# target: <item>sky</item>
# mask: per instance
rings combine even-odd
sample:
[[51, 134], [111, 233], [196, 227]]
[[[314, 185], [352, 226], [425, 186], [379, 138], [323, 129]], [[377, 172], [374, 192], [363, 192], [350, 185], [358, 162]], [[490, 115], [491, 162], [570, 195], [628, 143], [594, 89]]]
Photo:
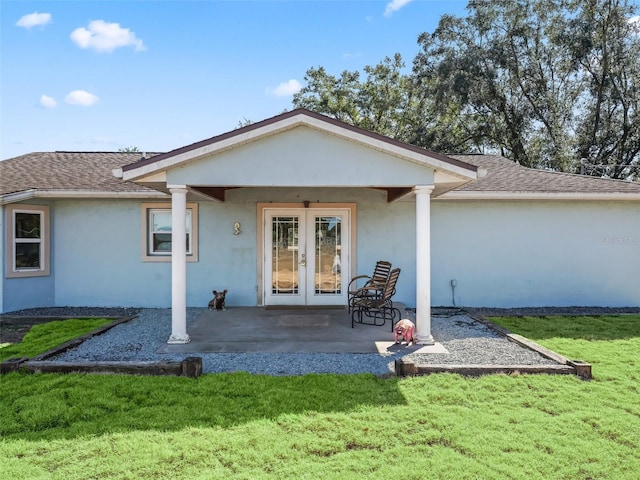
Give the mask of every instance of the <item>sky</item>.
[[292, 95], [302, 87], [307, 69], [323, 66], [330, 75], [374, 65], [399, 52], [409, 66], [418, 49], [417, 38], [422, 32], [433, 32], [442, 14], [465, 15], [466, 0], [355, 0], [225, 1], [207, 0], [49, 1], [1, 0], [0, 5], [0, 160], [38, 151], [114, 151], [133, 146], [144, 152], [165, 152], [232, 130], [246, 120], [256, 122], [292, 109]]

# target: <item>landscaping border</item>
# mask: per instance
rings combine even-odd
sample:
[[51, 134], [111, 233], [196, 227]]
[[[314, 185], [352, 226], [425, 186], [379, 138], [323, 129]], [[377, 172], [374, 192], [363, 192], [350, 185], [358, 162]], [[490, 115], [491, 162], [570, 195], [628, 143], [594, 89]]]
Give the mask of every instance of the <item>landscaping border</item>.
[[[147, 361], [89, 362], [59, 362], [46, 360], [79, 345], [90, 338], [101, 334], [120, 324], [125, 323], [137, 317], [137, 314], [124, 317], [117, 317], [101, 316], [97, 317], [83, 316], [40, 316], [36, 317], [44, 323], [49, 321], [64, 320], [78, 318], [115, 318], [112, 322], [102, 326], [86, 334], [71, 340], [33, 358], [13, 358], [0, 363], [0, 374], [16, 371], [22, 371], [32, 373], [91, 373], [114, 374], [153, 375], [165, 375], [184, 376], [196, 378], [202, 374], [202, 357], [188, 357], [181, 361], [163, 361], [159, 362]], [[3, 320], [10, 319], [24, 319], [24, 316], [3, 316]]]
[[[202, 373], [202, 357], [188, 357], [181, 361], [154, 361], [62, 362], [46, 360], [77, 346], [92, 337], [103, 333], [116, 326], [136, 318], [137, 314], [120, 317], [106, 315], [96, 316], [36, 316], [41, 322], [77, 318], [114, 318], [112, 322], [33, 358], [14, 358], [0, 363], [0, 374], [16, 371], [23, 371], [33, 373], [87, 373], [149, 375], [172, 375], [192, 377], [199, 377]], [[508, 330], [488, 320], [483, 315], [462, 308], [458, 308], [466, 315], [522, 347], [531, 350], [556, 363], [555, 365], [488, 365], [418, 364], [406, 358], [395, 360], [395, 375], [400, 376], [426, 375], [433, 373], [454, 373], [471, 376], [477, 376], [491, 374], [563, 374], [576, 375], [586, 380], [592, 379], [592, 365], [580, 360], [571, 360]], [[26, 316], [17, 316], [3, 315], [2, 319], [10, 319], [18, 321]]]
[[462, 375], [475, 376], [490, 374], [568, 374], [578, 376], [585, 380], [590, 380], [592, 376], [592, 365], [581, 360], [571, 360], [536, 343], [522, 336], [515, 334], [480, 315], [461, 308], [465, 314], [489, 328], [504, 336], [510, 341], [518, 344], [523, 347], [536, 352], [542, 356], [554, 361], [558, 365], [543, 365], [539, 366], [525, 365], [462, 365], [428, 364], [418, 364], [408, 359], [398, 359], [395, 363], [395, 371], [398, 376], [406, 376], [425, 375], [435, 373], [457, 373]]

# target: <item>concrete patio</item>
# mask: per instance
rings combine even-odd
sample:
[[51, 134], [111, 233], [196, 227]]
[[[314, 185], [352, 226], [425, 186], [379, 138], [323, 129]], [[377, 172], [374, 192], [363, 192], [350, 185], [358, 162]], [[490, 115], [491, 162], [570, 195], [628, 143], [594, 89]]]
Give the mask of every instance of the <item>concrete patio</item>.
[[[355, 328], [351, 328], [351, 317], [345, 307], [293, 309], [289, 308], [235, 307], [222, 311], [204, 311], [188, 325], [188, 331], [191, 341], [185, 345], [162, 345], [157, 353], [185, 354], [258, 352], [271, 353], [374, 353], [386, 354], [395, 353], [401, 350], [405, 353], [448, 353], [440, 343], [431, 346], [411, 345], [396, 345], [390, 325], [378, 326], [356, 324]], [[413, 312], [401, 308], [404, 318], [413, 319]]]

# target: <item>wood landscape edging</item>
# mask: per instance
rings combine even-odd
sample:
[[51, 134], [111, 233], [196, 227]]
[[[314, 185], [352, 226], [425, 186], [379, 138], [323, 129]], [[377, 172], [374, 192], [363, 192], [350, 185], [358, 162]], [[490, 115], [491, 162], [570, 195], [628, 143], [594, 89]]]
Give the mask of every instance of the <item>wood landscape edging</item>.
[[398, 376], [404, 376], [425, 375], [435, 373], [457, 373], [462, 375], [477, 376], [489, 374], [568, 374], [578, 376], [585, 380], [590, 380], [592, 376], [592, 365], [581, 360], [571, 360], [520, 335], [514, 334], [508, 330], [494, 323], [482, 316], [465, 310], [465, 314], [495, 331], [505, 336], [508, 340], [537, 353], [546, 358], [555, 361], [558, 365], [460, 365], [438, 364], [418, 364], [408, 359], [399, 359], [395, 361], [395, 371]]
[[[147, 375], [169, 375], [199, 377], [202, 373], [202, 357], [187, 357], [181, 361], [131, 361], [93, 362], [58, 362], [46, 360], [73, 348], [94, 336], [99, 335], [118, 325], [134, 319], [137, 315], [117, 318], [112, 322], [50, 350], [31, 359], [25, 357], [9, 359], [0, 363], [0, 374], [21, 370], [33, 373], [101, 373]], [[511, 341], [557, 363], [557, 365], [474, 365], [428, 364], [418, 364], [408, 359], [399, 359], [395, 361], [395, 372], [397, 376], [425, 375], [435, 373], [455, 373], [463, 375], [475, 376], [491, 374], [565, 374], [576, 375], [586, 380], [592, 379], [592, 369], [590, 364], [581, 360], [571, 360], [519, 335], [515, 334], [477, 314], [464, 311], [468, 316], [504, 336]], [[65, 319], [77, 317], [47, 317], [48, 321]]]
[[[0, 363], [0, 374], [16, 371], [26, 371], [32, 373], [101, 373], [145, 375], [168, 375], [194, 377], [199, 377], [202, 373], [202, 357], [188, 357], [181, 361], [124, 361], [102, 362], [60, 362], [46, 360], [79, 345], [90, 338], [101, 334], [120, 324], [125, 323], [137, 317], [137, 315], [123, 317], [116, 318], [111, 323], [101, 326], [86, 334], [64, 343], [48, 351], [30, 359], [26, 357], [9, 359]], [[93, 317], [53, 316], [39, 318], [42, 322], [78, 318], [112, 318], [107, 316]], [[19, 317], [9, 317], [15, 319]]]

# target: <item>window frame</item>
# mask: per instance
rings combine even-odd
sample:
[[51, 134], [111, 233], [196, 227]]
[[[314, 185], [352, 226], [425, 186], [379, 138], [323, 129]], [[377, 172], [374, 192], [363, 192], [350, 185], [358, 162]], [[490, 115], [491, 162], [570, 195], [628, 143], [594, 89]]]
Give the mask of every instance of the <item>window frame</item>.
[[[160, 212], [171, 213], [172, 203], [143, 203], [141, 207], [142, 224], [141, 240], [142, 238], [142, 262], [171, 262], [171, 251], [165, 252], [157, 251], [153, 252], [153, 227], [152, 216], [154, 212]], [[188, 262], [198, 262], [198, 203], [190, 202], [186, 204], [187, 214], [191, 216], [191, 231], [186, 233], [189, 235], [189, 244], [187, 248], [187, 254], [186, 258]]]
[[[51, 259], [50, 250], [50, 207], [43, 205], [17, 204], [15, 205], [6, 205], [5, 210], [6, 240], [6, 261], [5, 274], [6, 278], [20, 278], [49, 276]], [[39, 239], [28, 238], [18, 238], [16, 235], [16, 215], [21, 213], [30, 214], [36, 214], [40, 216], [40, 235]], [[38, 268], [30, 267], [17, 268], [16, 264], [17, 245], [20, 243], [25, 244], [40, 244], [40, 264]]]

